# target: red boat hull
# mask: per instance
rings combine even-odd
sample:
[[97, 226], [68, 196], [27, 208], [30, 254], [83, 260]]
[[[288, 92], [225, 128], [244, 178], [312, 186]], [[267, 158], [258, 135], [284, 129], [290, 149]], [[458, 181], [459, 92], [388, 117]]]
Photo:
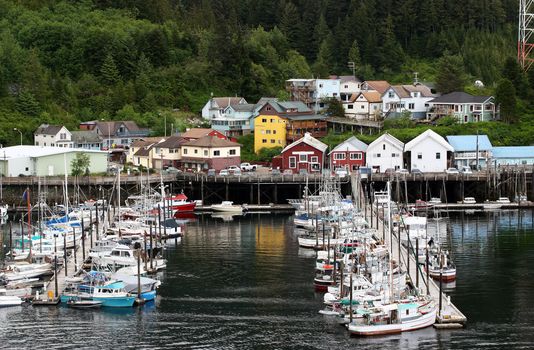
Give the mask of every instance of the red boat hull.
[[194, 211], [196, 204], [195, 202], [189, 202], [191, 203], [176, 205], [174, 205], [170, 208], [176, 213], [190, 212]]

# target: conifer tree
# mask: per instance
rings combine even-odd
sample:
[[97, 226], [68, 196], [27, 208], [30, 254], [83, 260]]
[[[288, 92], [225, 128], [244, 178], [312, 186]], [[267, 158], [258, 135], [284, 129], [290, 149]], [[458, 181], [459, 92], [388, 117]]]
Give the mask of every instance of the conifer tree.
[[120, 80], [120, 76], [119, 71], [111, 54], [108, 54], [104, 60], [101, 67], [100, 71], [101, 77], [105, 85], [114, 85]]

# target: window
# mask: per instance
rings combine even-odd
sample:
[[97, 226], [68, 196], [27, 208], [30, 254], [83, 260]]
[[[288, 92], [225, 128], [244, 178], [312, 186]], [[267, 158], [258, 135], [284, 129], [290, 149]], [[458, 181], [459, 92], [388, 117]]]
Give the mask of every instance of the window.
[[25, 167], [25, 171], [29, 171], [29, 167]]
[[51, 146], [54, 147], [56, 145], [53, 143], [51, 143]]
[[267, 140], [266, 139], [262, 139], [262, 143], [267, 143]]
[[269, 105], [266, 109], [267, 111], [271, 111], [271, 107]]
[[264, 117], [262, 120], [262, 123], [266, 123], [267, 121], [266, 117], [265, 119]]
[[307, 162], [308, 160], [308, 155], [306, 154], [300, 154], [299, 157], [299, 162]]
[[384, 143], [383, 145], [383, 150], [387, 149], [386, 148], [386, 145]]
[[214, 156], [220, 156], [220, 150], [214, 150], [213, 153]]
[[311, 159], [311, 163], [317, 163], [319, 162], [318, 157], [319, 156], [312, 156]]
[[422, 153], [418, 153], [417, 155], [417, 159], [422, 159]]
[[376, 158], [380, 158], [381, 157], [381, 153], [376, 153], [375, 156]]
[[347, 89], [348, 87], [348, 85], [344, 85], [344, 88]]
[[360, 153], [354, 153], [354, 152], [350, 154], [350, 159], [353, 160], [361, 160], [362, 158], [362, 154]]
[[273, 130], [272, 133], [275, 134], [276, 134], [276, 130]]
[[324, 108], [324, 103], [321, 103], [319, 104], [320, 108]]
[[61, 133], [60, 136], [61, 141], [62, 140], [66, 140], [66, 133]]
[[36, 143], [37, 147], [39, 144], [39, 142], [37, 140]]
[[347, 109], [353, 109], [353, 104], [348, 104], [347, 107]]
[[436, 154], [436, 159], [441, 159], [441, 155], [438, 151]]
[[266, 130], [266, 134], [271, 134], [271, 130]]
[[270, 119], [270, 123], [275, 123], [275, 119]]
[[296, 157], [292, 156], [290, 157], [289, 158], [289, 168], [296, 168]]
[[319, 87], [322, 88], [323, 86], [323, 84], [319, 84]]
[[186, 148], [183, 149], [183, 154], [186, 155], [184, 154], [188, 154], [188, 149]]
[[335, 153], [334, 155], [334, 159], [337, 160], [345, 160], [346, 157], [344, 153]]
[[337, 97], [337, 93], [333, 93], [333, 96], [336, 97]]
[[393, 91], [389, 91], [388, 93], [388, 97], [390, 98], [394, 98], [394, 92]]
[[415, 108], [414, 103], [409, 103], [408, 108], [408, 109], [413, 110]]
[[366, 107], [363, 105], [361, 105], [361, 109], [364, 109]]
[[194, 152], [194, 154], [198, 154], [198, 149], [195, 149]]
[[269, 141], [273, 144], [277, 141], [273, 139], [272, 139]]
[[204, 156], [208, 156], [208, 150], [204, 150]]
[[397, 154], [396, 153], [392, 153], [391, 156], [393, 158], [397, 157]]

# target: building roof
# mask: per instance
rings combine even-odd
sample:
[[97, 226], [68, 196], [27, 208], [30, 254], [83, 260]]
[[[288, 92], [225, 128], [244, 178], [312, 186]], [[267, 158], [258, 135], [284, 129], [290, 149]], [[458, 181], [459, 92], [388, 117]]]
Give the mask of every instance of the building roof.
[[102, 142], [102, 138], [93, 130], [82, 130], [78, 131], [72, 131], [71, 133], [72, 137], [72, 141], [76, 143], [98, 143]]
[[526, 159], [526, 158], [530, 159], [534, 158], [534, 146], [502, 146], [500, 147], [493, 147], [492, 151], [493, 155], [493, 158], [497, 159], [501, 158], [521, 158]]
[[464, 92], [451, 92], [453, 93], [446, 94], [435, 98], [429, 101], [431, 103], [453, 104], [470, 103], [483, 103], [492, 98], [492, 96], [475, 96], [468, 94]]
[[97, 126], [100, 131], [102, 136], [105, 137], [108, 135], [112, 136], [116, 136], [121, 125], [123, 125], [127, 128], [129, 132], [139, 132], [146, 131], [148, 134], [148, 129], [142, 129], [133, 121], [92, 121], [80, 123], [80, 125], [94, 125], [95, 129]]
[[372, 80], [368, 81], [365, 81], [365, 84], [367, 84], [368, 89], [377, 91], [378, 92], [382, 95], [390, 86], [389, 82], [388, 82], [384, 80]]
[[229, 106], [233, 106], [237, 105], [241, 103], [247, 103], [245, 99], [242, 97], [216, 97], [211, 99], [211, 102], [216, 104], [219, 108], [223, 109]]
[[432, 130], [431, 129], [427, 129], [426, 131], [420, 134], [409, 142], [405, 144], [405, 146], [404, 150], [406, 151], [410, 151], [419, 143], [427, 138], [430, 138], [434, 140], [438, 143], [444, 148], [449, 151], [454, 152], [454, 148], [441, 136]]
[[147, 137], [134, 141], [130, 146], [130, 148], [143, 147], [154, 143], [161, 142], [165, 140], [163, 137]]
[[329, 154], [330, 154], [337, 151], [359, 151], [364, 152], [368, 149], [368, 145], [358, 139], [354, 136], [353, 136], [341, 143], [332, 150]]
[[236, 111], [245, 112], [253, 112], [256, 106], [255, 104], [251, 104], [246, 103], [242, 104], [239, 104], [230, 106]]
[[325, 152], [328, 147], [326, 144], [313, 137], [310, 133], [305, 133], [304, 137], [303, 137], [296, 141], [286, 146], [282, 151], [282, 153], [299, 144], [304, 143], [305, 143], [314, 148], [322, 152]]
[[205, 136], [198, 139], [185, 142], [182, 146], [208, 147], [210, 148], [217, 147], [237, 147], [242, 146], [239, 144], [226, 139], [222, 139], [216, 136]]
[[434, 97], [436, 96], [432, 91], [431, 87], [421, 83], [418, 83], [414, 85], [402, 85], [403, 88], [409, 92], [420, 92], [422, 97]]
[[57, 135], [57, 133], [64, 127], [61, 125], [55, 125], [41, 124], [37, 129], [34, 134], [47, 135]]
[[387, 132], [385, 132], [385, 133], [376, 139], [368, 145], [368, 149], [373, 147], [383, 141], [387, 141], [396, 146], [401, 150], [403, 150], [405, 144]]
[[9, 159], [22, 158], [31, 158], [47, 156], [60, 154], [73, 152], [90, 153], [108, 153], [104, 151], [73, 148], [57, 147], [38, 146], [30, 145], [21, 145], [17, 146], [5, 147], [0, 149], [0, 154], [2, 154], [2, 158], [0, 160], [4, 157], [5, 152], [5, 158]]
[[169, 137], [165, 140], [157, 144], [158, 149], [159, 148], [176, 148], [185, 143], [189, 141], [188, 140], [181, 136], [175, 135]]
[[[451, 136], [446, 136], [446, 138], [449, 143], [454, 149], [455, 152], [476, 151], [477, 145], [477, 135], [453, 135]], [[492, 149], [492, 145], [487, 135], [478, 135], [478, 147], [479, 151], [486, 151]]]
[[364, 96], [366, 100], [370, 103], [378, 103], [382, 101], [381, 95], [379, 92], [373, 91], [367, 91], [369, 92], [365, 92], [359, 93]]
[[192, 129], [187, 130], [183, 133], [180, 135], [184, 138], [193, 139], [198, 139], [208, 135], [216, 130], [209, 128], [190, 128]]

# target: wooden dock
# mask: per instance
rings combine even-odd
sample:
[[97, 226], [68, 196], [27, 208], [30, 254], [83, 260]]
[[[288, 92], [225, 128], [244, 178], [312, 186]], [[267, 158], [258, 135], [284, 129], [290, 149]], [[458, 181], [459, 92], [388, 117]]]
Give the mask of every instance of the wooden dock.
[[[377, 216], [376, 207], [368, 206], [368, 211], [371, 215], [370, 224], [376, 228], [379, 236], [384, 232], [385, 240], [393, 259], [400, 262], [403, 267], [408, 270], [409, 277], [412, 284], [417, 287], [417, 282], [420, 291], [424, 294], [427, 292], [426, 275], [421, 265], [418, 265], [413, 254], [408, 254], [407, 249], [401, 244], [399, 238], [395, 232], [391, 233], [392, 240], [391, 240], [386, 224], [383, 228], [384, 223], [378, 214], [378, 221]], [[445, 294], [440, 292], [438, 282], [429, 277], [429, 282], [428, 289], [429, 293], [438, 305], [441, 297], [442, 309], [438, 313], [436, 320], [438, 324], [449, 324], [448, 328], [454, 328], [463, 326], [467, 321], [466, 316], [450, 301], [450, 297]]]

